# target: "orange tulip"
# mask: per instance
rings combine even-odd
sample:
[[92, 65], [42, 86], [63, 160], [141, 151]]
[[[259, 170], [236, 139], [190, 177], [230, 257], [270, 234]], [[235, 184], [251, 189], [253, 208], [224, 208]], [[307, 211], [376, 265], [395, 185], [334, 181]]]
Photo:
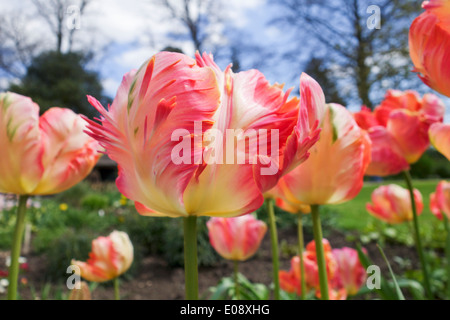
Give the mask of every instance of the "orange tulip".
[[359, 260], [358, 253], [355, 249], [345, 247], [340, 249], [333, 249], [332, 252], [336, 261], [337, 265], [336, 277], [335, 278], [337, 288], [344, 288], [347, 295], [351, 296], [357, 294], [359, 290], [365, 282], [367, 276], [366, 271]]
[[[318, 267], [316, 255], [315, 242], [311, 241], [306, 247], [306, 249], [303, 253], [303, 257], [305, 269], [305, 276], [306, 286], [308, 290], [316, 290], [316, 295], [320, 296]], [[297, 295], [301, 295], [301, 286], [300, 259], [298, 256], [294, 256], [291, 260], [291, 267], [289, 271], [279, 271], [280, 286], [285, 291], [289, 293], [296, 293]], [[324, 247], [325, 257], [327, 268], [327, 275], [330, 283], [330, 289], [334, 289], [334, 286], [331, 286], [333, 284], [337, 269], [337, 264], [328, 240], [324, 239], [322, 240]]]
[[[413, 214], [411, 206], [410, 195], [408, 190], [397, 185], [391, 184], [392, 185], [382, 186], [376, 189], [372, 194], [372, 203], [367, 203], [366, 208], [369, 213], [375, 217], [385, 222], [392, 224], [398, 224], [407, 221], [411, 221], [413, 218]], [[414, 196], [418, 215], [422, 214], [423, 208], [422, 194], [416, 189], [414, 189]]]
[[86, 122], [79, 116], [68, 109], [52, 108], [47, 111], [39, 118], [39, 106], [29, 98], [13, 93], [8, 92], [0, 94], [0, 145], [2, 149], [2, 158], [0, 162], [0, 193], [12, 193], [20, 195], [46, 195], [58, 193], [66, 190], [83, 180], [91, 171], [99, 158], [97, 150], [99, 146], [97, 142], [84, 133]]
[[318, 84], [306, 75], [302, 76], [301, 86], [305, 92], [300, 101], [295, 98], [288, 100], [289, 92], [283, 92], [281, 85], [270, 85], [261, 73], [255, 70], [234, 74], [229, 66], [224, 72], [215, 64], [211, 56], [198, 54], [195, 60], [178, 53], [161, 52], [155, 55], [137, 71], [133, 71], [126, 75], [110, 108], [106, 110], [91, 96], [90, 101], [102, 115], [101, 124], [90, 121], [90, 134], [101, 142], [111, 159], [117, 162], [119, 167], [118, 188], [127, 198], [133, 200], [139, 213], [143, 215], [179, 217], [202, 216], [233, 217], [252, 212], [259, 208], [264, 200], [263, 194], [276, 184], [280, 176], [307, 159], [309, 150], [319, 137], [318, 121], [322, 106], [322, 96], [316, 96]]
[[355, 119], [360, 127], [367, 130], [372, 142], [372, 160], [367, 171], [367, 175], [385, 176], [397, 174], [401, 172], [409, 169], [409, 165], [418, 161], [424, 152], [428, 149], [430, 142], [428, 131], [432, 124], [442, 122], [445, 111], [445, 106], [441, 100], [436, 96], [432, 94], [425, 94], [422, 99], [415, 91], [408, 91], [388, 90], [385, 98], [380, 105], [376, 107], [373, 113], [363, 107], [361, 111], [354, 114]]
[[101, 282], [109, 281], [118, 277], [129, 269], [133, 261], [133, 246], [127, 234], [119, 231], [114, 231], [107, 237], [99, 237], [92, 241], [92, 251], [89, 255], [90, 259], [86, 262], [72, 260], [72, 265], [78, 266], [80, 269], [81, 275], [86, 281]]
[[291, 203], [281, 198], [277, 198], [276, 201], [276, 205], [280, 208], [287, 212], [294, 214], [299, 214], [299, 213], [303, 214], [307, 214], [311, 212], [311, 206], [305, 204], [297, 203]]
[[415, 70], [423, 82], [430, 87], [442, 94], [450, 97], [450, 61], [449, 57], [450, 51], [450, 0], [431, 0], [423, 2], [423, 8], [427, 10], [414, 20], [410, 28], [409, 39], [410, 55], [415, 67]]
[[209, 237], [212, 247], [225, 259], [237, 261], [244, 261], [249, 259], [256, 253], [267, 230], [267, 226], [264, 222], [254, 218], [252, 214], [248, 214], [243, 216], [231, 218], [212, 218], [206, 223], [209, 231]]
[[432, 212], [439, 220], [443, 220], [443, 215], [444, 213], [449, 220], [450, 218], [450, 182], [445, 181], [441, 181], [438, 185], [435, 193], [430, 194], [430, 208]]
[[365, 131], [359, 128], [352, 116], [344, 107], [336, 104], [328, 104], [321, 125], [322, 130], [319, 142], [312, 148], [310, 158], [304, 163], [285, 176], [281, 178], [274, 192], [281, 195], [283, 199], [294, 205], [301, 204], [317, 205], [342, 203], [356, 197], [363, 185], [363, 178], [370, 160], [370, 141]]
[[431, 126], [429, 131], [429, 135], [430, 139], [432, 145], [450, 161], [450, 125], [448, 124], [436, 123]]

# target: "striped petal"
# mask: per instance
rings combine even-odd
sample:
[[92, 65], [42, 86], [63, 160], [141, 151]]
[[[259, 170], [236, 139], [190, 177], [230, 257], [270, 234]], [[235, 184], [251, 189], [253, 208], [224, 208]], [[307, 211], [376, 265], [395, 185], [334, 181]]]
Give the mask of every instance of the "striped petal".
[[44, 169], [41, 158], [43, 150], [41, 142], [41, 134], [39, 130], [39, 106], [33, 102], [30, 98], [13, 93], [8, 92], [0, 94], [0, 146], [2, 157], [0, 164], [0, 193], [28, 194], [32, 193], [41, 179]]
[[[91, 134], [102, 143], [108, 154], [119, 166], [119, 177], [116, 182], [119, 189], [127, 198], [136, 201], [139, 213], [147, 215], [172, 216], [185, 216], [189, 213], [185, 209], [183, 195], [188, 184], [202, 166], [197, 157], [203, 153], [202, 141], [204, 132], [213, 125], [213, 116], [218, 107], [219, 92], [215, 75], [211, 68], [198, 66], [195, 61], [182, 54], [164, 52], [155, 55], [136, 72], [132, 72], [126, 75], [111, 107], [107, 111], [91, 97], [91, 102], [102, 114], [102, 126], [92, 122], [89, 127]], [[184, 164], [172, 160], [173, 150], [184, 142], [187, 146], [188, 156]], [[201, 124], [199, 130], [195, 130], [195, 123]]]
[[391, 134], [382, 126], [380, 126], [371, 128], [368, 132], [372, 145], [371, 161], [366, 171], [366, 175], [383, 177], [396, 174], [409, 169], [409, 165], [404, 156], [397, 142]]
[[83, 180], [92, 170], [99, 158], [98, 152], [99, 147], [98, 143], [84, 132], [86, 128], [86, 121], [69, 109], [55, 108], [51, 108], [41, 116], [39, 125], [42, 133], [42, 142], [44, 150], [42, 162], [45, 169], [41, 180], [32, 194], [45, 195], [59, 193], [68, 189]]
[[450, 161], [450, 125], [448, 124], [436, 123], [431, 126], [429, 130], [429, 137], [432, 145]]
[[285, 199], [292, 203], [317, 204], [336, 204], [350, 200], [358, 194], [363, 184], [363, 177], [370, 160], [370, 142], [365, 132], [359, 128], [352, 116], [344, 107], [334, 104], [330, 104], [324, 118], [319, 142], [311, 150], [311, 155], [307, 161], [282, 178], [278, 184]]

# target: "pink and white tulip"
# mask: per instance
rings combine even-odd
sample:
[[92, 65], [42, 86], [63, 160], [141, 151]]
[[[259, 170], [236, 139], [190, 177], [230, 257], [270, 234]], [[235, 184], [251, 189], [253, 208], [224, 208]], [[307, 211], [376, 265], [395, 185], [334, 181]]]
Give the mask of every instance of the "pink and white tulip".
[[340, 249], [333, 249], [332, 252], [336, 261], [337, 265], [336, 278], [335, 276], [336, 287], [345, 289], [348, 296], [356, 295], [365, 282], [367, 276], [365, 268], [362, 265], [359, 259], [358, 252], [354, 249], [345, 247]]
[[244, 261], [249, 259], [256, 253], [267, 230], [267, 225], [262, 221], [255, 218], [250, 213], [239, 217], [229, 218], [221, 218], [213, 217], [206, 223], [209, 231], [209, 237], [212, 247], [225, 259], [237, 261]]
[[430, 145], [430, 141], [428, 131], [431, 125], [442, 122], [445, 111], [445, 106], [439, 98], [432, 94], [426, 94], [421, 98], [417, 92], [409, 90], [404, 92], [396, 90], [388, 90], [385, 98], [382, 102], [372, 113], [363, 107], [361, 111], [353, 115], [360, 127], [367, 130], [372, 142], [372, 160], [367, 171], [367, 175], [384, 176], [393, 175], [409, 169], [409, 165], [417, 162]]
[[429, 137], [432, 145], [450, 161], [450, 124], [435, 123], [431, 126], [429, 130]]
[[91, 171], [99, 158], [98, 150], [99, 146], [97, 142], [84, 133], [86, 126], [86, 121], [69, 109], [51, 108], [39, 118], [39, 106], [29, 98], [13, 93], [0, 93], [0, 144], [3, 156], [0, 162], [0, 193], [11, 193], [21, 195], [46, 195], [58, 193], [66, 190], [83, 180]]
[[441, 181], [438, 185], [435, 192], [430, 195], [430, 208], [432, 212], [439, 220], [443, 220], [443, 215], [446, 215], [447, 219], [450, 219], [450, 182], [445, 181]]
[[450, 0], [431, 0], [423, 2], [423, 8], [427, 10], [416, 18], [410, 27], [409, 38], [410, 55], [415, 67], [415, 70], [424, 83], [438, 92], [442, 94], [450, 97], [450, 61], [449, 57], [450, 51]]
[[107, 237], [99, 237], [92, 241], [92, 250], [87, 261], [87, 262], [72, 260], [72, 264], [80, 268], [80, 276], [89, 281], [96, 282], [103, 282], [115, 279], [127, 271], [133, 262], [134, 252], [133, 246], [126, 232], [114, 231]]
[[[407, 221], [411, 221], [413, 218], [413, 214], [411, 204], [410, 195], [408, 190], [397, 185], [391, 184], [392, 185], [382, 186], [376, 189], [372, 194], [372, 203], [367, 203], [366, 208], [369, 213], [375, 217], [385, 222], [392, 224], [398, 224]], [[414, 195], [418, 216], [422, 213], [424, 207], [421, 193], [416, 189], [414, 189]]]
[[363, 186], [363, 178], [370, 160], [371, 150], [371, 143], [365, 131], [359, 128], [352, 116], [344, 107], [336, 104], [328, 104], [321, 122], [321, 133], [319, 142], [311, 149], [311, 155], [307, 161], [285, 176], [281, 178], [274, 192], [293, 205], [302, 204], [314, 205], [337, 204], [349, 201], [357, 195]]
[[[270, 85], [261, 73], [255, 70], [234, 74], [229, 66], [224, 72], [215, 64], [211, 56], [197, 54], [196, 61], [182, 54], [163, 52], [155, 55], [137, 71], [132, 71], [126, 75], [110, 108], [106, 111], [95, 98], [89, 97], [90, 102], [102, 115], [101, 124], [91, 121], [89, 126], [90, 134], [100, 141], [110, 158], [118, 163], [119, 171], [117, 186], [120, 192], [135, 202], [136, 208], [141, 215], [174, 217], [203, 216], [232, 217], [252, 212], [259, 208], [264, 200], [263, 194], [276, 184], [280, 176], [308, 158], [308, 151], [319, 138], [318, 119], [322, 109], [321, 101], [315, 101], [316, 83], [306, 75], [302, 76], [301, 87], [306, 89], [300, 100], [288, 98], [290, 91], [284, 92], [281, 85]], [[245, 145], [248, 130], [269, 132], [266, 141]], [[222, 151], [230, 140], [224, 139], [226, 130], [241, 132], [231, 140], [233, 148]], [[271, 142], [272, 130], [278, 130], [278, 146]], [[188, 152], [179, 150], [180, 140], [190, 146]], [[276, 169], [266, 176], [261, 172], [269, 170], [268, 163]], [[173, 161], [174, 152], [182, 155], [182, 161]], [[247, 160], [242, 164], [232, 160], [241, 156]], [[220, 132], [223, 136], [214, 134]]]

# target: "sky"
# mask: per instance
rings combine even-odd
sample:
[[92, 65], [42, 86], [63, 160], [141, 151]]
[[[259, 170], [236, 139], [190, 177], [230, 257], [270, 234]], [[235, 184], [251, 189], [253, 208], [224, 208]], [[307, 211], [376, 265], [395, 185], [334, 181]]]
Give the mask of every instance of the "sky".
[[[96, 58], [89, 67], [99, 72], [106, 95], [114, 97], [124, 74], [133, 69], [137, 69], [154, 54], [169, 44], [182, 49], [187, 54], [193, 57], [194, 49], [191, 42], [181, 38], [168, 41], [167, 33], [178, 34], [183, 27], [168, 19], [167, 12], [154, 4], [156, 0], [94, 0], [81, 20], [81, 27], [76, 34], [75, 49], [93, 50], [97, 53]], [[226, 23], [220, 23], [216, 25], [219, 34], [227, 35], [231, 30], [239, 36], [244, 45], [248, 42], [276, 48], [288, 44], [288, 40], [282, 31], [272, 26], [268, 26], [271, 8], [266, 5], [266, 0], [227, 0], [225, 6], [220, 9], [220, 15]], [[43, 45], [52, 48], [54, 40], [48, 27], [43, 20], [38, 17], [31, 0], [12, 1], [8, 0], [0, 0], [0, 14], [15, 14], [20, 11], [20, 17], [30, 36], [41, 39]], [[260, 69], [271, 82], [286, 83], [286, 87], [298, 86], [298, 80], [303, 70], [298, 70], [298, 77], [292, 77], [291, 66], [271, 60], [269, 64]], [[260, 53], [256, 50], [241, 61], [243, 68], [248, 68]], [[450, 99], [444, 99], [447, 106], [446, 122], [450, 122]], [[350, 111], [358, 111], [359, 104], [349, 105]], [[218, 60], [219, 65], [223, 68], [230, 62], [222, 60]], [[0, 76], [0, 86], [4, 85], [7, 81]], [[225, 41], [220, 36], [215, 41]], [[305, 50], [298, 55], [307, 54]]]

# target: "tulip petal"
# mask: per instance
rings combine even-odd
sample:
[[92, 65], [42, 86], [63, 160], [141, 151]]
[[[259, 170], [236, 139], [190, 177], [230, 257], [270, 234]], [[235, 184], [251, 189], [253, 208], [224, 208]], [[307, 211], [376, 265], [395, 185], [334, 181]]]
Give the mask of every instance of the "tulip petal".
[[[203, 133], [212, 126], [214, 113], [217, 109], [219, 100], [219, 92], [215, 75], [211, 68], [198, 66], [195, 61], [182, 54], [163, 52], [156, 55], [141, 67], [139, 71], [126, 75], [115, 99], [108, 112], [91, 98], [92, 103], [103, 114], [102, 127], [91, 122], [90, 126], [91, 134], [101, 141], [111, 159], [117, 162], [120, 168], [117, 184], [120, 191], [128, 198], [142, 204], [141, 209], [148, 208], [167, 216], [187, 215], [184, 205], [183, 194], [189, 182], [195, 175], [201, 164], [196, 159], [203, 152], [202, 143]], [[188, 163], [175, 164], [172, 158], [172, 153], [175, 147], [186, 140], [189, 142], [189, 154]], [[195, 136], [195, 123], [200, 123], [199, 136]], [[172, 141], [173, 134], [181, 133]]]
[[33, 193], [42, 195], [58, 193], [66, 190], [83, 180], [91, 171], [101, 155], [97, 152], [99, 148], [98, 143], [84, 132], [86, 128], [86, 121], [69, 109], [55, 108], [51, 108], [41, 116], [39, 125], [42, 133], [42, 141], [44, 152], [42, 160], [45, 170], [41, 180], [37, 186]]
[[427, 150], [430, 144], [428, 134], [429, 124], [425, 122], [421, 121], [420, 117], [405, 110], [396, 110], [391, 113], [388, 121], [387, 128], [397, 142], [397, 144], [406, 160], [411, 164], [417, 162], [425, 151]]
[[[186, 190], [184, 198], [188, 214], [229, 217], [252, 212], [261, 206], [264, 200], [262, 193], [273, 187], [281, 174], [280, 163], [284, 160], [280, 151], [284, 149], [284, 142], [292, 132], [297, 118], [298, 108], [298, 102], [295, 98], [288, 101], [289, 92], [285, 94], [279, 85], [271, 85], [259, 71], [253, 70], [234, 74], [229, 67], [224, 73], [219, 70], [210, 57], [205, 55], [201, 58], [198, 54], [197, 59], [201, 65], [207, 65], [212, 67], [223, 85], [222, 92], [222, 103], [216, 115], [213, 130], [218, 133], [215, 140], [214, 152], [220, 152], [216, 157], [216, 161], [206, 166], [196, 178], [191, 181]], [[261, 168], [266, 166], [262, 162], [261, 157], [269, 161], [274, 169], [273, 173], [268, 175], [261, 175]], [[272, 136], [276, 139], [271, 130], [277, 130], [278, 137], [277, 142], [279, 146], [272, 149]], [[256, 143], [247, 142], [249, 135], [253, 132]], [[233, 134], [234, 139], [227, 139], [227, 130]], [[245, 160], [244, 164], [238, 162], [238, 156]], [[265, 137], [261, 134], [261, 130], [265, 133]]]
[[400, 148], [397, 142], [389, 132], [381, 126], [371, 128], [368, 132], [372, 145], [372, 152], [371, 161], [367, 169], [366, 174], [370, 176], [380, 176], [382, 177], [397, 174], [410, 168], [409, 165], [404, 157]]
[[44, 169], [41, 158], [43, 150], [40, 139], [39, 122], [39, 107], [29, 98], [13, 93], [0, 93], [0, 148], [7, 151], [1, 151], [2, 160], [0, 163], [0, 193], [28, 194], [32, 193], [42, 176]]
[[449, 56], [450, 52], [448, 49], [450, 46], [450, 14], [448, 10], [441, 10], [440, 5], [429, 5], [424, 7], [432, 10], [428, 10], [415, 19], [410, 28], [409, 39], [410, 55], [415, 67], [415, 71], [419, 72], [419, 76], [425, 84], [444, 95], [450, 96], [450, 61]]
[[431, 144], [450, 161], [450, 125], [448, 124], [436, 123], [431, 126], [429, 130], [429, 135]]
[[293, 203], [320, 204], [335, 204], [345, 202], [356, 196], [359, 192], [363, 184], [363, 176], [370, 160], [370, 142], [365, 134], [357, 125], [351, 114], [344, 107], [334, 104], [330, 104], [324, 119], [319, 141], [311, 150], [311, 154], [309, 159], [280, 180], [279, 185], [286, 200]]

